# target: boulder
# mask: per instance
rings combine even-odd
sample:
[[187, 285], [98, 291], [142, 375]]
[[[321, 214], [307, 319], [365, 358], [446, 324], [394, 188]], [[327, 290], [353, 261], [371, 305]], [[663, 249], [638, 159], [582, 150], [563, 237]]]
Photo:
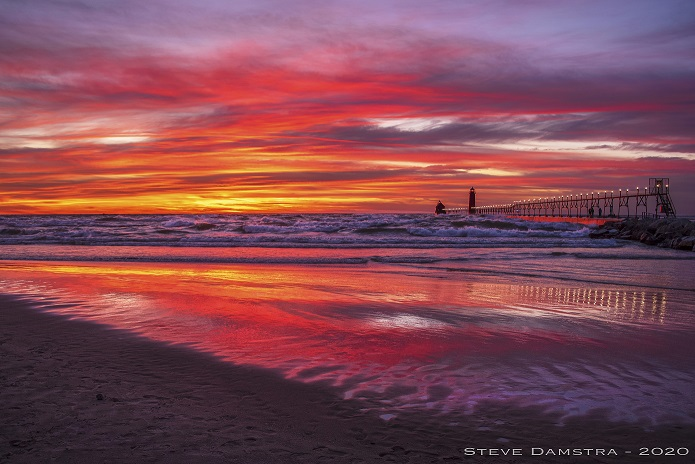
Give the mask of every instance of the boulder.
[[593, 238], [613, 238], [639, 241], [644, 244], [683, 250], [695, 251], [695, 224], [692, 220], [671, 217], [658, 219], [652, 218], [628, 218], [618, 223], [610, 222], [605, 224], [589, 235]]
[[656, 235], [659, 228], [663, 226], [668, 225], [669, 221], [667, 218], [663, 218], [650, 222], [647, 226], [647, 232], [648, 232], [653, 235]]
[[643, 232], [638, 240], [642, 243], [644, 243], [648, 245], [655, 245], [659, 243], [659, 240], [658, 240], [652, 235], [648, 232]]
[[678, 240], [677, 244], [675, 248], [682, 250], [685, 250], [692, 251], [695, 246], [695, 236], [688, 236]]

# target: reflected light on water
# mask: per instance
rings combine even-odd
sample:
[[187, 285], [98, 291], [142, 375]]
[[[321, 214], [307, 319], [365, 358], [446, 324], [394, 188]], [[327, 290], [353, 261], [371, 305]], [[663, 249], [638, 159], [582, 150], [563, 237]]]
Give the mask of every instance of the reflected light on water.
[[444, 322], [412, 315], [404, 315], [377, 315], [366, 323], [377, 328], [412, 330], [436, 330], [448, 326]]
[[645, 290], [627, 286], [555, 285], [547, 279], [518, 285], [504, 281], [490, 282], [487, 275], [449, 274], [440, 270], [415, 272], [385, 265], [361, 267], [313, 266], [214, 265], [122, 263], [46, 264], [0, 262], [0, 284], [7, 293], [25, 295], [51, 311], [101, 322], [136, 332], [153, 339], [194, 346], [232, 362], [274, 368], [299, 381], [325, 381], [337, 386], [347, 397], [362, 399], [388, 415], [410, 407], [447, 411], [470, 411], [483, 401], [511, 401], [540, 405], [567, 415], [581, 414], [593, 408], [607, 408], [615, 418], [658, 420], [663, 414], [688, 420], [688, 405], [695, 404], [694, 375], [689, 356], [671, 346], [692, 346], [693, 308], [673, 300], [667, 290]]
[[575, 308], [579, 306], [586, 306], [595, 307], [604, 311], [602, 315], [616, 320], [657, 322], [663, 324], [667, 316], [667, 294], [662, 291], [649, 292], [645, 291], [601, 289], [595, 288], [541, 287], [529, 285], [517, 286], [517, 293], [518, 301], [526, 304], [537, 305], [537, 304]]

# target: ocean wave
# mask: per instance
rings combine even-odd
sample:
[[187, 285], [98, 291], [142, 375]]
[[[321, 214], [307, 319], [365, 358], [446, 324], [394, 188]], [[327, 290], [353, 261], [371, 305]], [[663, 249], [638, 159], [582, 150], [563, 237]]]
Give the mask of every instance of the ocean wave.
[[162, 226], [169, 228], [190, 227], [195, 227], [195, 221], [191, 219], [174, 218], [164, 222], [163, 221]]
[[259, 215], [168, 215], [0, 216], [0, 245], [17, 244], [118, 245], [189, 246], [248, 246], [323, 247], [346, 246], [361, 247], [380, 246], [389, 247], [488, 246], [496, 240], [534, 240], [587, 238], [591, 228], [580, 224], [555, 222], [545, 223], [498, 217], [474, 216], [434, 217], [430, 215], [396, 214]]

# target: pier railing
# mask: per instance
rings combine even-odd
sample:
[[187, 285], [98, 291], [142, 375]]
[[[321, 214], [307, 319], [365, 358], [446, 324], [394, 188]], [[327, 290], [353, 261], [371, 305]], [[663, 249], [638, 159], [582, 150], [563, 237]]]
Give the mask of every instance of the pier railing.
[[[501, 214], [510, 216], [567, 217], [643, 217], [650, 216], [649, 207], [654, 207], [653, 213], [654, 217], [667, 216], [676, 216], [676, 212], [669, 194], [669, 178], [649, 178], [649, 186], [642, 188], [604, 191], [527, 199], [505, 204], [475, 207], [472, 213], [477, 214]], [[468, 213], [468, 208], [450, 208], [447, 212]]]
[[457, 207], [453, 208], [447, 208], [445, 209], [446, 213], [451, 214], [468, 214], [469, 208], [465, 207]]

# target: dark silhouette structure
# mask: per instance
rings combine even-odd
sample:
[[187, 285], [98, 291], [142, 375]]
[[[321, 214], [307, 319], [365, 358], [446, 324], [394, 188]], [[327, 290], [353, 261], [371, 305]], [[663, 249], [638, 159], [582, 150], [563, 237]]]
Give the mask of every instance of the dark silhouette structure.
[[471, 186], [469, 193], [469, 206], [468, 208], [469, 214], [476, 214], [475, 198], [476, 194], [475, 189]]
[[[476, 190], [471, 186], [469, 193], [469, 203], [468, 207], [441, 208], [443, 213], [461, 214], [498, 214], [510, 216], [567, 217], [595, 217], [604, 218], [633, 217], [676, 217], [676, 211], [669, 193], [669, 178], [649, 178], [649, 187], [612, 191], [594, 192], [583, 194], [566, 195], [522, 200], [507, 204], [484, 206], [476, 206]], [[648, 213], [651, 206], [654, 206], [653, 213]], [[436, 210], [437, 215], [441, 213]]]
[[597, 210], [600, 217], [645, 217], [649, 217], [649, 202], [654, 206], [652, 217], [676, 217], [676, 211], [669, 193], [669, 178], [649, 178], [649, 187], [612, 191], [594, 192], [583, 194], [548, 197], [517, 201], [509, 204], [476, 207], [475, 212], [481, 214], [500, 214], [514, 216], [574, 217], [594, 217]]

